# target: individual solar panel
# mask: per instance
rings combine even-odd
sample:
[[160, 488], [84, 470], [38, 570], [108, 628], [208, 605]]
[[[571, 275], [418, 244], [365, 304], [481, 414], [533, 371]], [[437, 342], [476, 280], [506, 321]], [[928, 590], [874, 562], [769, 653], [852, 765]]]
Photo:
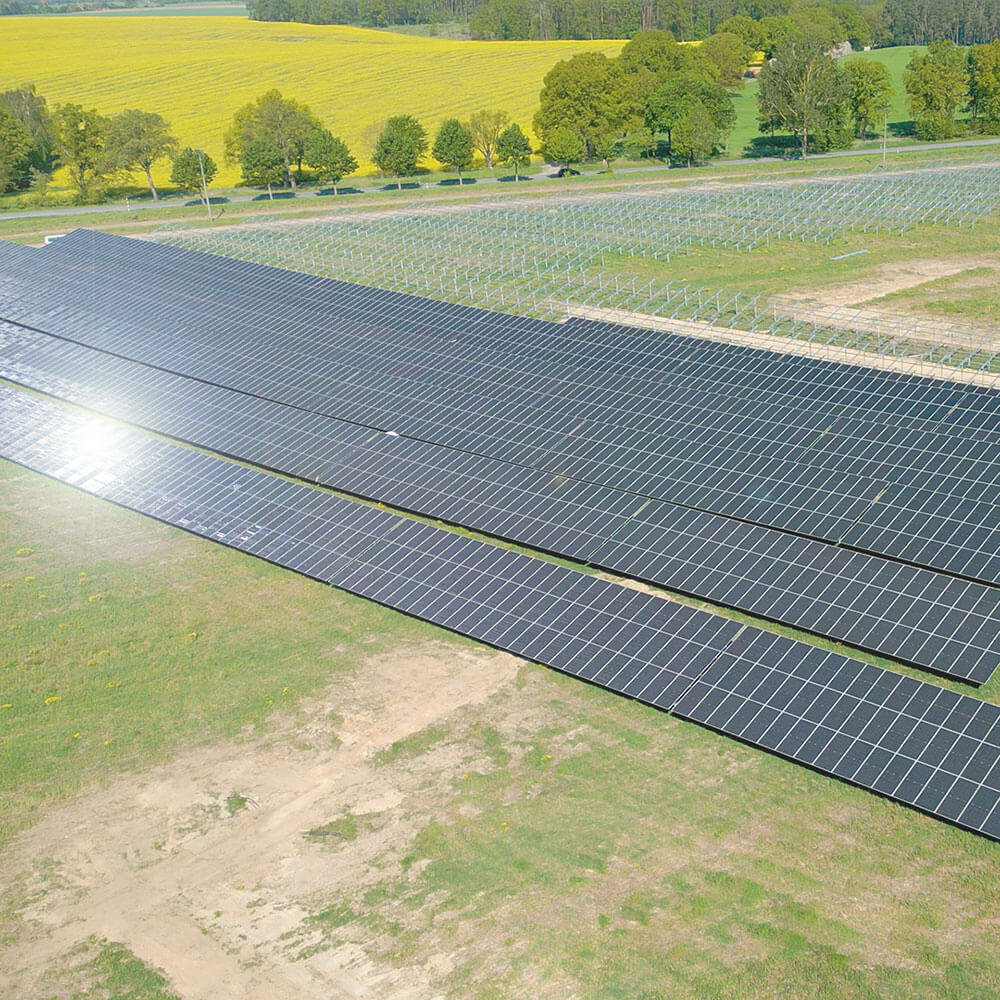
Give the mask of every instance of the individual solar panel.
[[0, 324], [0, 375], [204, 447], [323, 484], [636, 577], [843, 641], [957, 678], [982, 683], [1000, 660], [1000, 590], [734, 521], [570, 480], [560, 480], [523, 468], [369, 430], [149, 368], [76, 345]]
[[[832, 541], [852, 538], [851, 529], [871, 513], [914, 500], [896, 492], [891, 478], [908, 466], [897, 461], [890, 468], [869, 459], [853, 473], [824, 468], [836, 415], [876, 414], [879, 432], [899, 431], [903, 420], [953, 430], [963, 423], [956, 414], [984, 421], [986, 405], [996, 410], [996, 395], [976, 386], [963, 386], [881, 372], [676, 337], [600, 327], [601, 340], [619, 335], [617, 352], [595, 341], [594, 324], [580, 322], [572, 329], [591, 331], [589, 342], [569, 341], [577, 352], [567, 367], [567, 347], [532, 354], [534, 342], [568, 341], [557, 326], [366, 289], [216, 257], [93, 234], [73, 234], [55, 246], [64, 265], [79, 255], [98, 254], [102, 268], [125, 267], [118, 277], [155, 272], [161, 285], [189, 286], [195, 261], [205, 288], [193, 315], [210, 314], [215, 335], [240, 337], [237, 324], [253, 324], [253, 310], [268, 300], [283, 311], [267, 332], [276, 341], [291, 322], [316, 329], [316, 314], [326, 304], [350, 319], [350, 336], [367, 346], [351, 348], [355, 366], [382, 349], [385, 360], [367, 375], [377, 377], [381, 400], [370, 382], [338, 383], [338, 412], [358, 421], [562, 473], [569, 468], [578, 477]], [[668, 434], [635, 428], [625, 432], [605, 427], [603, 444], [589, 435], [609, 406], [601, 400], [611, 391], [594, 382], [587, 398], [559, 395], [558, 386], [574, 388], [583, 376], [581, 346], [590, 350], [589, 363], [634, 381], [640, 369], [656, 377], [642, 391], [669, 385], [679, 407], [717, 408], [722, 372], [730, 379], [723, 387], [742, 406], [765, 407], [783, 434], [763, 453], [754, 442], [767, 440], [758, 418], [741, 411], [728, 416], [729, 447], [719, 427], [701, 420], [675, 423]], [[502, 412], [481, 411], [476, 420], [453, 383], [444, 391], [435, 376], [470, 378], [477, 369], [497, 370], [484, 338], [498, 343], [520, 363], [498, 388], [501, 411], [531, 365], [532, 382], [547, 385], [544, 413], [567, 427], [506, 428], [507, 438], [496, 438]], [[973, 549], [954, 543], [968, 523], [953, 515], [953, 494], [937, 492], [920, 509], [926, 516], [912, 528], [924, 531], [921, 561], [959, 574], [985, 562], [987, 567], [969, 575], [993, 580], [1000, 571], [997, 509], [991, 505], [985, 525], [992, 543]], [[333, 405], [307, 367], [304, 385], [264, 388], [259, 377], [240, 379], [231, 369], [232, 346], [218, 350], [210, 378], [253, 391], [275, 391], [318, 408]], [[639, 398], [631, 417], [666, 422], [663, 394], [647, 414]], [[805, 440], [798, 431], [800, 415], [815, 398], [821, 408]], [[794, 372], [809, 374], [781, 408], [778, 391]], [[461, 419], [442, 429], [442, 413], [453, 399], [465, 406]], [[335, 324], [335, 332], [320, 336], [319, 349], [332, 342], [343, 353], [347, 333]], [[696, 401], [692, 380], [714, 390], [711, 407]], [[127, 311], [136, 308], [127, 296], [156, 290], [131, 286], [124, 300]], [[433, 364], [414, 360], [413, 350], [422, 344]], [[928, 449], [906, 446], [901, 452], [915, 461]], [[361, 376], [348, 365], [334, 373], [340, 380]], [[868, 531], [864, 547], [877, 552], [881, 543]], [[949, 480], [953, 489], [970, 479], [964, 470]], [[856, 421], [852, 433], [840, 437], [857, 452]], [[623, 413], [620, 389], [609, 412]], [[465, 343], [476, 353], [460, 364]], [[953, 543], [934, 547], [943, 535]], [[439, 367], [446, 353], [452, 367]]]
[[106, 499], [263, 558], [725, 732], [994, 839], [1000, 839], [1000, 708], [966, 697], [561, 567], [332, 495], [92, 417], [77, 419], [63, 407], [0, 385], [0, 455]]

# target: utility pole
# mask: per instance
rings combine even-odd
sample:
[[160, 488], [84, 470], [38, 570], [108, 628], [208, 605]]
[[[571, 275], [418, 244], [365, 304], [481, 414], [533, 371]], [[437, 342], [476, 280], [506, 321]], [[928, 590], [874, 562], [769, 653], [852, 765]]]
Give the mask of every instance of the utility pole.
[[884, 108], [884, 124], [882, 142], [882, 168], [886, 169], [886, 156], [887, 134], [887, 124], [888, 108]]
[[207, 212], [209, 220], [214, 222], [208, 194], [203, 162], [202, 152], [199, 148], [198, 153], [199, 165], [201, 177], [202, 191], [202, 196]]

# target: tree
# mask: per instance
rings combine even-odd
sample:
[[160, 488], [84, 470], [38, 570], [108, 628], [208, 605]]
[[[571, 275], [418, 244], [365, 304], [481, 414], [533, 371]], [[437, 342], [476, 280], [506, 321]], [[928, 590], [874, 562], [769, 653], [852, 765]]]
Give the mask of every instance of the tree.
[[285, 170], [283, 181], [296, 188], [296, 177], [292, 170], [293, 163], [300, 169], [307, 137], [320, 125], [307, 106], [293, 99], [285, 99], [278, 90], [273, 89], [238, 110], [225, 137], [226, 159], [242, 162], [244, 152], [250, 143], [264, 139], [280, 151]]
[[427, 133], [423, 126], [411, 115], [400, 115], [389, 118], [379, 136], [373, 156], [374, 163], [385, 173], [397, 177], [397, 189], [401, 187], [400, 178], [414, 173], [419, 159], [427, 151]]
[[971, 47], [969, 54], [969, 90], [970, 98], [969, 109], [974, 120], [980, 123], [984, 131], [995, 132], [1000, 129], [1000, 40], [994, 40], [990, 43]]
[[587, 154], [586, 146], [575, 131], [569, 128], [560, 126], [555, 128], [550, 131], [544, 143], [543, 152], [548, 162], [567, 165], [580, 162]]
[[170, 133], [168, 123], [158, 114], [130, 108], [108, 119], [105, 154], [111, 167], [127, 171], [143, 169], [154, 200], [158, 200], [158, 193], [152, 178], [151, 169], [155, 161], [169, 155], [177, 149], [177, 141]]
[[[713, 145], [724, 145], [736, 121], [736, 114], [731, 100], [722, 86], [682, 77], [667, 81], [647, 101], [645, 120], [647, 127], [655, 133], [667, 133], [670, 150], [673, 156], [673, 130], [683, 118], [687, 117], [692, 103], [698, 103], [709, 114], [713, 130]], [[708, 154], [699, 158], [705, 159]]]
[[744, 79], [752, 53], [749, 47], [737, 35], [729, 33], [720, 33], [705, 39], [698, 51], [717, 68], [719, 84], [728, 89], [738, 89], [744, 85]]
[[773, 61], [763, 66], [759, 79], [758, 103], [761, 126], [767, 127], [774, 123], [789, 130], [799, 141], [802, 157], [807, 158], [810, 132], [825, 130], [834, 121], [842, 117], [847, 100], [849, 87], [846, 77], [830, 56], [813, 44], [794, 40], [784, 44], [777, 52]]
[[87, 110], [77, 104], [67, 103], [57, 109], [54, 118], [59, 156], [78, 192], [79, 200], [86, 202], [98, 196], [101, 183], [108, 174], [105, 146], [108, 121], [93, 109]]
[[33, 142], [28, 130], [4, 108], [0, 106], [0, 192], [11, 190], [23, 183], [30, 175], [29, 155], [33, 148]]
[[198, 191], [203, 204], [207, 207], [209, 203], [207, 188], [216, 175], [217, 166], [214, 160], [202, 150], [186, 147], [175, 156], [169, 181], [182, 191]]
[[526, 166], [530, 164], [532, 150], [529, 140], [517, 124], [513, 123], [502, 132], [497, 141], [497, 155], [501, 162], [508, 164], [514, 169], [515, 181], [519, 181], [519, 171], [522, 166]]
[[472, 134], [461, 122], [453, 118], [444, 120], [439, 129], [432, 150], [434, 158], [457, 173], [459, 184], [462, 184], [461, 171], [471, 164], [475, 150]]
[[272, 185], [282, 183], [286, 175], [287, 165], [281, 148], [270, 138], [261, 136], [250, 140], [242, 149], [241, 163], [242, 177], [241, 183], [246, 186], [257, 186], [266, 185], [269, 199], [273, 200]]
[[671, 148], [672, 155], [685, 160], [692, 166], [697, 162], [706, 160], [711, 154], [716, 142], [716, 129], [710, 113], [699, 100], [690, 100], [686, 104], [673, 129]]
[[631, 86], [636, 95], [637, 109], [640, 113], [648, 96], [662, 84], [671, 78], [682, 76], [707, 82], [718, 82], [719, 72], [715, 65], [700, 51], [701, 47], [679, 44], [668, 31], [653, 30], [639, 33], [623, 47], [617, 61], [623, 73], [631, 79]]
[[573, 131], [585, 148], [585, 155], [594, 156], [598, 143], [607, 137], [624, 134], [627, 123], [642, 110], [632, 107], [632, 101], [627, 92], [627, 84], [619, 63], [599, 53], [587, 52], [557, 63], [545, 76], [540, 97], [540, 106], [533, 119], [534, 130], [547, 148], [550, 136], [556, 129]]
[[469, 30], [474, 39], [494, 41], [501, 40], [526, 39], [530, 38], [531, 20], [531, 8], [527, 0], [490, 0], [477, 8], [470, 19]]
[[0, 94], [0, 107], [8, 111], [13, 118], [23, 126], [32, 139], [32, 149], [28, 155], [29, 166], [32, 170], [44, 173], [51, 173], [55, 166], [57, 141], [55, 126], [44, 96], [37, 94], [33, 84], [23, 86]]
[[918, 136], [925, 139], [944, 138], [956, 135], [960, 131], [955, 120], [957, 110], [968, 94], [967, 58], [964, 51], [949, 41], [932, 43], [925, 54], [914, 53], [905, 70], [903, 76], [910, 109], [915, 118]]
[[494, 156], [497, 152], [499, 138], [510, 120], [507, 111], [483, 109], [472, 114], [469, 119], [468, 128], [472, 135], [475, 148], [482, 154], [487, 168], [492, 168]]
[[760, 22], [745, 15], [734, 15], [720, 24], [718, 30], [719, 34], [731, 33], [737, 35], [752, 52], [757, 52], [764, 49], [766, 40], [765, 32]]
[[882, 123], [884, 116], [891, 105], [894, 92], [889, 71], [884, 64], [873, 59], [858, 57], [847, 62], [844, 68], [849, 82], [849, 104], [856, 135], [863, 139], [874, 126]]
[[305, 142], [304, 149], [304, 160], [316, 171], [320, 181], [331, 183], [335, 195], [340, 181], [358, 168], [358, 163], [347, 146], [340, 138], [333, 136], [329, 130], [320, 128], [310, 133]]

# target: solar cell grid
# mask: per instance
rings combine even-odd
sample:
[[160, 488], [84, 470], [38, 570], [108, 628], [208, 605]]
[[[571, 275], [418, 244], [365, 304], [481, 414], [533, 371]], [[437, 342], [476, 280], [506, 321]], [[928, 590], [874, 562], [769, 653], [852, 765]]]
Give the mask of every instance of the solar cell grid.
[[[640, 438], [623, 428], [588, 420], [588, 413], [613, 411], [599, 402], [534, 395], [536, 424], [525, 423], [526, 406], [518, 408], [516, 421], [508, 418], [510, 385], [497, 386], [493, 403], [483, 404], [481, 393], [462, 396], [452, 385], [444, 398], [456, 401], [449, 421], [440, 383], [435, 383], [427, 364], [403, 374], [397, 349], [389, 370], [371, 368], [370, 348], [366, 348], [368, 370], [337, 363], [337, 375], [355, 382], [351, 393], [340, 386], [339, 412], [378, 426], [408, 428], [412, 434], [434, 438], [445, 444], [541, 465], [554, 471], [563, 471], [567, 462], [575, 463], [574, 474], [689, 505], [700, 506], [830, 540], [840, 540], [858, 515], [858, 503], [865, 505], [881, 492], [887, 481], [863, 475], [845, 476], [839, 467], [836, 491], [828, 488], [832, 477], [805, 463], [830, 459], [825, 444], [836, 436], [814, 427], [816, 438], [824, 447], [809, 447], [810, 440], [767, 441], [762, 434], [731, 437], [742, 423], [737, 413], [726, 416], [732, 445], [725, 451], [719, 426], [700, 427], [680, 419], [670, 424], [671, 433], [661, 434], [646, 430]], [[921, 491], [890, 491], [882, 496], [885, 504], [926, 514], [930, 542], [941, 536], [960, 537], [966, 525], [949, 514], [949, 502]], [[337, 405], [323, 391], [323, 366], [311, 357], [304, 372], [276, 385], [270, 369], [267, 384], [245, 379], [239, 387], [254, 391], [270, 391], [302, 397], [294, 378], [302, 378], [315, 393], [310, 405], [328, 409]], [[960, 574], [983, 564], [982, 547], [972, 552], [952, 545], [942, 549], [948, 559], [933, 564]], [[160, 251], [133, 247], [134, 241], [100, 238], [101, 254], [108, 243], [141, 260]], [[232, 347], [215, 353], [221, 367], [211, 378], [232, 383]], [[937, 454], [927, 458], [910, 449], [893, 465], [891, 474], [897, 477], [908, 462], [941, 461]], [[768, 460], [768, 478], [749, 474], [731, 481], [726, 472], [759, 466], [761, 458]], [[969, 481], [969, 468], [963, 467], [956, 476], [938, 479], [939, 490], [954, 489]], [[483, 364], [481, 359], [449, 374], [467, 382]], [[954, 412], [956, 390], [920, 379], [938, 393], [949, 392], [947, 412]], [[869, 461], [861, 466], [868, 473], [889, 476], [890, 471]], [[878, 535], [871, 530], [861, 536], [866, 546], [878, 550]], [[775, 489], [769, 485], [769, 476], [777, 479], [782, 472], [793, 479]], [[785, 450], [790, 467], [776, 465], [770, 457]], [[578, 431], [552, 437], [553, 422]], [[643, 403], [650, 414], [664, 404], [661, 397]], [[650, 470], [642, 463], [647, 455], [655, 456], [660, 468]], [[984, 475], [983, 490], [988, 492], [992, 471]], [[191, 353], [203, 369], [206, 359], [196, 351]], [[859, 441], [850, 437], [846, 447], [857, 451]], [[478, 408], [481, 415], [477, 424], [467, 416]], [[244, 360], [264, 360], [244, 350]], [[993, 574], [994, 568], [988, 565], [976, 573]], [[684, 349], [690, 351], [691, 338], [668, 338], [688, 342]], [[273, 287], [274, 273], [262, 270]], [[924, 559], [931, 545], [918, 547]], [[641, 416], [647, 424], [655, 423], [651, 416]], [[541, 325], [531, 321], [534, 336]], [[59, 251], [64, 254], [73, 248], [71, 244]], [[675, 392], [685, 394], [682, 382]], [[213, 267], [222, 266], [209, 255]]]
[[[750, 525], [515, 466], [385, 434], [186, 379], [40, 335], [0, 325], [0, 375], [216, 451], [364, 496], [647, 580], [961, 678], [982, 682], [1000, 661], [1000, 591]], [[949, 609], [961, 606], [961, 616], [949, 618]]]
[[1000, 711], [994, 706], [609, 583], [349, 501], [122, 428], [88, 425], [104, 446], [83, 456], [72, 417], [60, 406], [0, 386], [0, 455], [113, 501], [273, 561], [662, 708], [878, 792], [995, 839], [1000, 839]]

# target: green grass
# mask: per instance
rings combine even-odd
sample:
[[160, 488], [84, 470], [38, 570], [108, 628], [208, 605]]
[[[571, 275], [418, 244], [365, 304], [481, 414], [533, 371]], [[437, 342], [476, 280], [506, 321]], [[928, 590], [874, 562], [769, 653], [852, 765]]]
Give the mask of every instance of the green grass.
[[336, 674], [348, 674], [361, 656], [373, 655], [420, 627], [402, 616], [84, 495], [7, 463], [0, 463], [0, 598], [3, 608], [0, 682], [0, 845], [29, 824], [40, 808], [102, 778], [147, 765], [175, 748], [239, 734], [246, 726], [260, 727], [276, 710], [294, 711], [299, 697], [326, 687]]
[[881, 297], [873, 303], [879, 307], [901, 311], [916, 311], [996, 326], [1000, 318], [1000, 276], [995, 266], [972, 267], [955, 275], [927, 281], [916, 287]]
[[[979, 254], [995, 253], [1000, 239], [1000, 219], [979, 223], [974, 229], [960, 229], [926, 224], [901, 235], [848, 232], [828, 244], [799, 241], [778, 241], [750, 253], [716, 248], [695, 248], [666, 262], [638, 257], [606, 257], [607, 268], [625, 273], [668, 280], [685, 279], [689, 282], [770, 295], [797, 289], [819, 290], [828, 285], [857, 281], [871, 276], [881, 265], [929, 258], [970, 257]], [[860, 249], [867, 253], [836, 260], [831, 258]], [[987, 289], [983, 294], [992, 295], [993, 289]]]
[[[455, 962], [439, 989], [457, 1000], [573, 995], [584, 1000], [728, 997], [946, 998], [964, 1000], [996, 995], [1000, 981], [992, 924], [1000, 865], [999, 846], [750, 748], [528, 663], [517, 683], [392, 746], [378, 762], [381, 782], [403, 790], [407, 835], [367, 862], [356, 890], [311, 900], [303, 958], [328, 943], [357, 942], [382, 962], [406, 966], [444, 952]], [[237, 733], [348, 672], [360, 658], [441, 632], [91, 498], [10, 465], [0, 465], [1, 596], [14, 628], [3, 647], [3, 750], [0, 797], [8, 834], [46, 805], [86, 785], [165, 757], [173, 749]], [[133, 989], [129, 979], [152, 974], [119, 946], [102, 944], [88, 976], [110, 996], [165, 997], [162, 982]], [[396, 815], [345, 813], [307, 832], [306, 839], [350, 852]]]
[[106, 998], [110, 1000], [179, 1000], [177, 994], [170, 990], [167, 980], [157, 971], [147, 966], [122, 944], [90, 938], [80, 950], [87, 956], [87, 960], [74, 969], [74, 979], [85, 984], [84, 991], [73, 993], [73, 1000], [83, 1000], [87, 998]]
[[[497, 725], [510, 756], [505, 763], [456, 773], [448, 801], [433, 804], [401, 863], [401, 873], [336, 904], [336, 939], [360, 940], [392, 924], [392, 939], [381, 946], [384, 959], [409, 962], [446, 947], [461, 958], [447, 980], [448, 997], [497, 998], [566, 994], [596, 1000], [787, 997], [872, 998], [980, 998], [1000, 991], [1000, 965], [993, 947], [990, 917], [1000, 865], [1000, 848], [892, 804], [643, 707], [533, 667], [526, 667], [524, 692], [499, 696], [456, 727], [446, 744], [454, 754], [479, 761], [482, 724]], [[524, 720], [523, 701], [546, 707]]]

